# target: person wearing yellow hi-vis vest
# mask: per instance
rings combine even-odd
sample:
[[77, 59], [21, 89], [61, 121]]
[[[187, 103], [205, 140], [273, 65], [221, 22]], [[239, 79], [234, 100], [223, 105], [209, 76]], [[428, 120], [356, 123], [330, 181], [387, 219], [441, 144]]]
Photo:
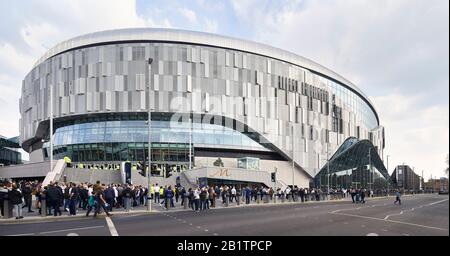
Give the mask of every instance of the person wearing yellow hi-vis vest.
[[67, 167], [71, 167], [71, 159], [67, 156], [65, 156], [64, 159], [64, 161]]
[[150, 187], [150, 192], [149, 190], [150, 194], [150, 198], [153, 199], [155, 192], [154, 185], [153, 183]]
[[165, 189], [161, 186], [159, 190], [159, 194], [160, 198], [163, 198], [164, 190]]

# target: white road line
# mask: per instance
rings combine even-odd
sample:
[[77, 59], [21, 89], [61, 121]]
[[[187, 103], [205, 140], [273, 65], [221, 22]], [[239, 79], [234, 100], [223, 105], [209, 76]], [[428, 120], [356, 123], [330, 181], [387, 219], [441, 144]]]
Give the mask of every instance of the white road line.
[[34, 233], [23, 233], [25, 234], [20, 234], [6, 235], [7, 236], [30, 236], [36, 234]]
[[445, 199], [443, 200], [442, 200], [428, 204], [427, 206], [429, 206], [439, 203], [444, 202], [449, 200], [450, 199]]
[[47, 234], [63, 232], [79, 230], [83, 230], [92, 229], [102, 228], [105, 226], [93, 226], [91, 227], [85, 227], [79, 228], [67, 229], [59, 230], [49, 231], [41, 232], [38, 234]]
[[111, 217], [107, 217], [105, 218], [110, 232], [111, 234], [111, 236], [119, 236], [119, 235], [114, 225], [114, 224], [110, 218]]
[[342, 215], [347, 216], [369, 219], [382, 221], [395, 223], [407, 225], [421, 227], [425, 228], [434, 229], [445, 231], [448, 231], [448, 229], [441, 228], [429, 226], [412, 223], [404, 222], [401, 221], [387, 220], [373, 217], [356, 215], [352, 214], [340, 213], [334, 213], [330, 212], [330, 214]]
[[403, 211], [402, 211], [398, 214], [394, 214], [388, 215], [383, 219], [386, 220], [391, 216], [402, 215], [403, 213]]

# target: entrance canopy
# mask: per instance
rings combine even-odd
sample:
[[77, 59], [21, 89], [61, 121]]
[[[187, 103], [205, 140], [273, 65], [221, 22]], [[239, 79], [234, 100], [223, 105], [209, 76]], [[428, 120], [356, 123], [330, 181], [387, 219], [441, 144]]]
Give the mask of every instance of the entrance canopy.
[[373, 145], [369, 140], [359, 140], [353, 137], [350, 137], [340, 146], [336, 152], [331, 158], [328, 163], [324, 165], [321, 169], [318, 175], [322, 175], [328, 173], [328, 165], [329, 163], [329, 172], [332, 173], [359, 168], [363, 166], [368, 166], [369, 164], [380, 172], [386, 180], [389, 180], [389, 175], [387, 170], [385, 167], [383, 162], [378, 154], [376, 149]]

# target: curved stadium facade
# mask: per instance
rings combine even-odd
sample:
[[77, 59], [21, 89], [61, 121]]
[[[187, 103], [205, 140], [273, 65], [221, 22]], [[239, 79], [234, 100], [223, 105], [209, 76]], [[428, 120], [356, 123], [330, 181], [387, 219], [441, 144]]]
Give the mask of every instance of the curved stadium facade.
[[[360, 89], [333, 71], [298, 55], [262, 44], [211, 34], [177, 30], [145, 28], [104, 31], [80, 36], [61, 43], [48, 51], [35, 65], [23, 81], [20, 103], [20, 142], [23, 149], [30, 153], [30, 161], [47, 161], [49, 154], [49, 119], [51, 101], [53, 106], [54, 158], [69, 156], [75, 163], [97, 163], [146, 160], [148, 144], [148, 108], [152, 111], [151, 141], [152, 145], [152, 170], [162, 175], [167, 168], [174, 168], [180, 172], [188, 169], [190, 144], [193, 149], [192, 161], [195, 168], [212, 165], [220, 156], [225, 167], [238, 167], [238, 158], [258, 159], [256, 169], [269, 172], [277, 171], [277, 178], [284, 183], [307, 187], [314, 178], [316, 185], [323, 186], [329, 182], [334, 186], [367, 186], [378, 178], [388, 177], [382, 161], [384, 142], [384, 130], [373, 105]], [[374, 172], [367, 171], [368, 164], [374, 167]], [[294, 175], [292, 171], [292, 159], [295, 164]]]

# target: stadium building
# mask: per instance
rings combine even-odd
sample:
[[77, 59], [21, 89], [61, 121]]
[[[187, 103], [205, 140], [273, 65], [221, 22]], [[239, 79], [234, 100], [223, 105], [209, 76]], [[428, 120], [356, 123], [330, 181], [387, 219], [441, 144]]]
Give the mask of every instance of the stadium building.
[[[163, 176], [170, 169], [176, 173], [191, 172], [193, 178], [227, 182], [258, 182], [259, 176], [275, 172], [278, 184], [307, 187], [311, 184], [324, 187], [330, 184], [334, 187], [366, 186], [378, 178], [389, 178], [383, 163], [384, 131], [375, 108], [367, 96], [356, 86], [338, 74], [308, 59], [286, 51], [258, 43], [206, 33], [168, 29], [141, 28], [104, 31], [80, 36], [58, 44], [43, 55], [23, 80], [20, 103], [20, 146], [30, 154], [30, 162], [48, 161], [51, 153], [57, 159], [70, 158], [74, 164], [116, 163], [146, 161], [148, 153], [149, 130], [147, 119], [151, 110], [151, 126], [150, 133], [152, 173], [156, 176]], [[50, 152], [50, 116], [53, 112], [53, 152]]]

